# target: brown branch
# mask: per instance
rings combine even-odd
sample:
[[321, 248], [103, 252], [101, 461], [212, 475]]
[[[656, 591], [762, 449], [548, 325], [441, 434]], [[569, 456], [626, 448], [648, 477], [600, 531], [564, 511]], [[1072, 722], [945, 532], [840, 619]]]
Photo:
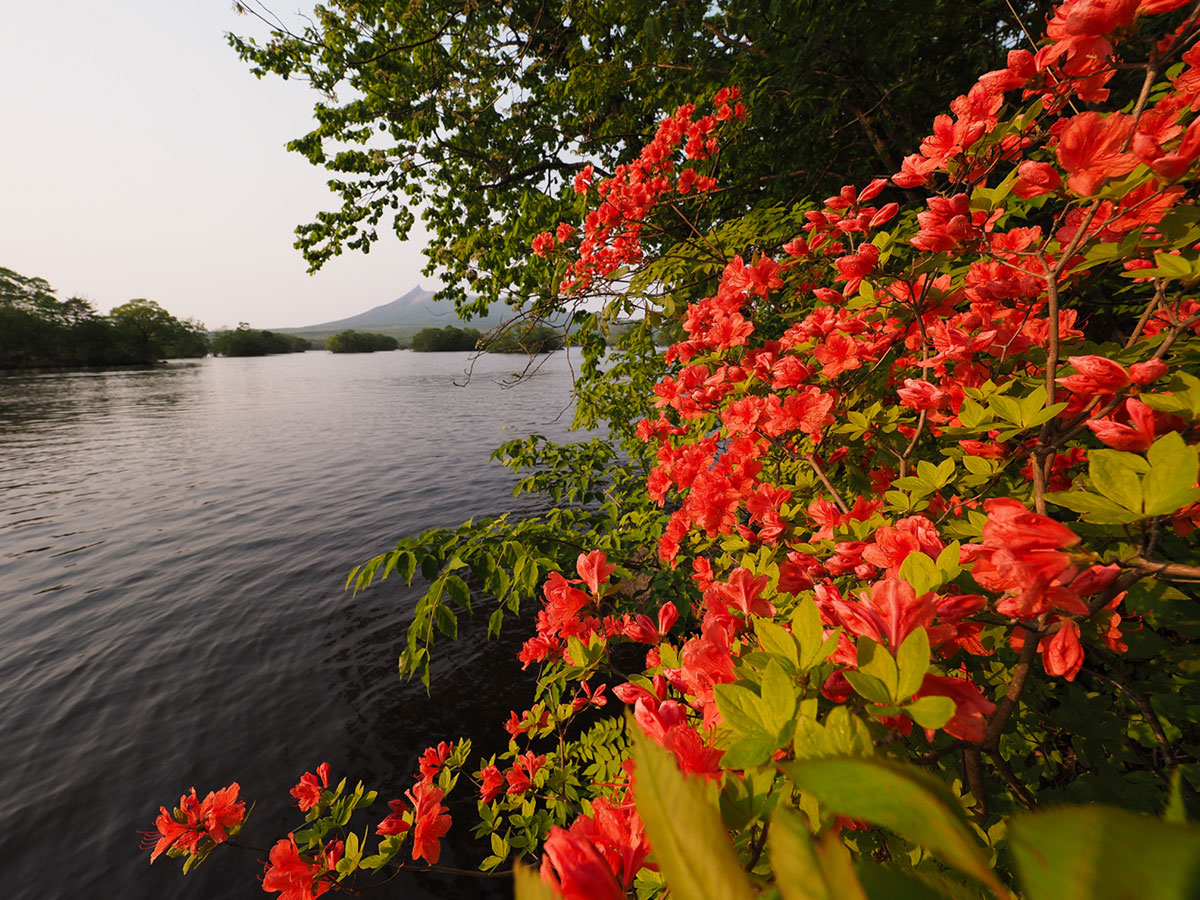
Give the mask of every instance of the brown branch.
[[999, 737], [1015, 710], [1028, 679], [1040, 640], [1043, 635], [1041, 629], [1026, 627], [1024, 643], [1004, 697], [998, 705], [996, 711], [988, 725], [981, 747], [991, 750], [998, 747]]
[[1153, 314], [1165, 299], [1165, 293], [1166, 279], [1155, 279], [1155, 293], [1136, 325], [1124, 348], [1129, 349], [1134, 345]]
[[712, 33], [716, 38], [727, 46], [736, 47], [740, 48], [766, 59], [771, 59], [770, 55], [764, 51], [743, 40], [736, 39], [731, 37], [710, 22], [706, 21], [701, 24], [705, 29]]
[[870, 119], [857, 104], [852, 101], [849, 104], [849, 109], [862, 129], [880, 161], [891, 171], [896, 171], [899, 167], [884, 141], [874, 127]]
[[1010, 765], [997, 748], [989, 751], [989, 757], [1010, 788], [1030, 810], [1038, 810], [1038, 804], [1033, 794], [1017, 778]]
[[1087, 616], [1090, 617], [1110, 603], [1117, 595], [1126, 590], [1137, 581], [1146, 576], [1147, 573], [1135, 570], [1131, 570], [1124, 573], [1092, 599], [1088, 606]]
[[908, 459], [915, 448], [924, 428], [926, 421], [926, 410], [921, 410], [916, 428], [910, 441], [906, 448], [899, 458], [899, 477], [903, 478], [906, 475]]
[[1142, 575], [1152, 575], [1167, 580], [1200, 580], [1200, 567], [1176, 563], [1172, 563], [1150, 560], [1140, 556], [1128, 561], [1118, 563], [1124, 567], [1133, 569]]
[[988, 809], [988, 800], [986, 783], [984, 777], [981, 760], [981, 750], [977, 747], [968, 747], [963, 750], [963, 766], [969, 788], [976, 801], [973, 811], [977, 821], [982, 825], [986, 820]]
[[844, 514], [849, 513], [850, 509], [840, 494], [831, 482], [817, 461], [813, 453], [808, 453], [803, 457], [813, 468], [824, 485], [831, 494], [834, 501]]

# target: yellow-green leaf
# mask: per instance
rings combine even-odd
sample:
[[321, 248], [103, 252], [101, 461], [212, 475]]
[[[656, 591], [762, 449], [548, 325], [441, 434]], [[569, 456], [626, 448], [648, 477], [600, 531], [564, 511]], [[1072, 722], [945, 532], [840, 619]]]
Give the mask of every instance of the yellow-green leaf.
[[1200, 827], [1169, 823], [1120, 809], [1098, 806], [1064, 808], [1021, 816], [1010, 822], [1010, 845], [1026, 900], [1195, 900], [1200, 894]]
[[710, 803], [701, 782], [686, 779], [679, 771], [671, 754], [645, 737], [631, 719], [628, 726], [633, 739], [635, 761], [634, 798], [657, 862], [674, 898], [678, 900], [707, 900], [718, 897], [728, 900], [753, 900], [755, 895], [716, 807]]
[[552, 888], [541, 879], [536, 869], [524, 865], [518, 861], [514, 865], [514, 878], [515, 900], [559, 900]]
[[782, 900], [840, 900], [829, 893], [808, 829], [800, 818], [795, 813], [781, 805], [777, 807], [772, 817], [767, 847], [768, 855]]
[[809, 759], [784, 765], [785, 770], [799, 786], [815, 795], [822, 804], [835, 812], [882, 826], [927, 849], [946, 864], [971, 876], [1003, 897], [1003, 888], [978, 843], [965, 823], [961, 807], [941, 782], [916, 768], [876, 758]]

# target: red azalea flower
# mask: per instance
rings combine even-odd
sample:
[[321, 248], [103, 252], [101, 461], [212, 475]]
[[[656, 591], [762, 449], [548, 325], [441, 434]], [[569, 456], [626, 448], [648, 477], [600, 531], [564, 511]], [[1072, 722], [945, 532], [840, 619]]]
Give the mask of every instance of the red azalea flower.
[[156, 832], [145, 832], [144, 849], [152, 849], [151, 864], [165, 851], [175, 846], [193, 853], [203, 834], [185, 822], [179, 822], [165, 806], [160, 808], [160, 813], [155, 822]]
[[594, 596], [599, 596], [601, 585], [605, 583], [617, 566], [608, 563], [603, 550], [594, 550], [589, 553], [579, 555], [577, 562], [577, 572]]
[[262, 882], [264, 891], [281, 891], [280, 900], [313, 900], [330, 889], [330, 883], [320, 878], [325, 869], [320, 862], [306, 860], [301, 856], [293, 835], [278, 841], [270, 851], [268, 868]]
[[1080, 628], [1072, 619], [1063, 619], [1057, 631], [1052, 635], [1039, 641], [1039, 649], [1047, 675], [1062, 676], [1068, 681], [1073, 681], [1082, 666], [1084, 655], [1083, 647], [1080, 641]]
[[497, 797], [503, 791], [506, 781], [500, 769], [494, 765], [489, 765], [480, 772], [481, 783], [480, 794], [483, 802], [489, 803]]
[[1088, 111], [1072, 117], [1059, 136], [1059, 143], [1056, 153], [1059, 163], [1068, 174], [1067, 186], [1071, 191], [1083, 196], [1094, 195], [1106, 178], [1127, 175], [1139, 162], [1134, 154], [1123, 150], [1133, 131], [1135, 123], [1132, 118], [1118, 113], [1104, 116], [1096, 112]]
[[542, 880], [566, 900], [625, 900], [625, 892], [621, 890], [610, 867], [594, 844], [585, 837], [573, 834], [557, 825], [552, 827], [543, 847], [544, 856], [541, 871]]
[[298, 783], [291, 789], [290, 794], [297, 800], [297, 805], [302, 812], [306, 812], [320, 802], [323, 788], [328, 786], [330, 768], [328, 763], [322, 763], [317, 769], [317, 774], [305, 772]]
[[391, 836], [407, 832], [412, 824], [404, 817], [409, 809], [402, 800], [389, 800], [389, 807], [392, 813], [377, 826], [376, 833], [383, 836]]
[[[970, 742], [978, 742], [984, 738], [986, 731], [986, 719], [996, 711], [996, 705], [985, 698], [976, 685], [964, 678], [943, 677], [927, 674], [916, 697], [931, 696], [947, 696], [955, 702], [955, 713], [943, 729], [948, 735]], [[932, 732], [927, 729], [927, 733], [932, 739]]]
[[420, 773], [423, 780], [430, 781], [435, 777], [452, 752], [454, 744], [443, 741], [436, 748], [430, 747], [425, 750], [419, 762]]
[[446, 807], [440, 803], [444, 796], [444, 791], [425, 782], [419, 782], [406, 795], [413, 804], [413, 861], [422, 858], [431, 865], [436, 864], [440, 856], [440, 839], [447, 833], [452, 822]]
[[218, 844], [227, 840], [227, 830], [240, 825], [245, 815], [245, 803], [236, 799], [241, 787], [236, 782], [216, 792], [210, 792], [201, 804], [201, 815], [204, 826], [209, 836]]

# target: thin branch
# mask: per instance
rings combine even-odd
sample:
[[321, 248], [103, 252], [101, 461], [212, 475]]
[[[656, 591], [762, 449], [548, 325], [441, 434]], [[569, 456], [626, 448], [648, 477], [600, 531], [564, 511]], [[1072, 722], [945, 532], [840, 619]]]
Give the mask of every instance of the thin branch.
[[1141, 316], [1125, 345], [1125, 349], [1130, 349], [1136, 342], [1153, 314], [1165, 299], [1166, 279], [1155, 279], [1155, 294]]
[[999, 737], [1015, 710], [1028, 679], [1043, 631], [1036, 628], [1026, 628], [1024, 643], [1007, 690], [988, 726], [981, 746], [990, 750], [998, 747]]
[[1200, 567], [1177, 563], [1171, 563], [1151, 560], [1138, 556], [1131, 560], [1119, 564], [1125, 567], [1135, 569], [1140, 573], [1146, 575], [1152, 575], [1165, 580], [1200, 580]]
[[981, 825], [986, 821], [988, 810], [988, 800], [986, 783], [984, 777], [981, 760], [981, 750], [977, 747], [968, 747], [963, 750], [963, 766], [969, 788], [976, 801], [973, 812], [977, 820]]
[[850, 508], [837, 490], [831, 482], [816, 459], [814, 453], [807, 453], [804, 458], [813, 468], [820, 479], [832, 496], [834, 501], [844, 514], [849, 513]]
[[1033, 794], [1018, 779], [1007, 761], [997, 748], [989, 751], [989, 757], [1010, 788], [1030, 810], [1038, 810], [1038, 804]]

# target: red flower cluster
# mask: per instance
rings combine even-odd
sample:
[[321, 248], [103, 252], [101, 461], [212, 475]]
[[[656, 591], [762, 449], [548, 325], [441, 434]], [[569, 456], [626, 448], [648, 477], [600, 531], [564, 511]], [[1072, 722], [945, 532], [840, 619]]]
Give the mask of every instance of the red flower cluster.
[[302, 812], [306, 812], [321, 801], [323, 789], [328, 787], [331, 769], [329, 763], [325, 762], [317, 767], [316, 774], [307, 772], [302, 775], [299, 783], [291, 789], [290, 794], [297, 800], [297, 805]]
[[262, 882], [264, 892], [281, 891], [280, 900], [313, 900], [328, 891], [332, 885], [330, 881], [322, 877], [329, 867], [322, 860], [307, 860], [301, 853], [295, 841], [294, 835], [289, 834], [288, 838], [278, 841], [270, 851], [268, 867]]
[[245, 803], [238, 799], [239, 785], [235, 782], [227, 787], [207, 794], [202, 801], [198, 798], [194, 787], [180, 798], [179, 805], [173, 813], [160, 806], [160, 813], [155, 822], [156, 832], [146, 832], [145, 848], [152, 849], [152, 864], [163, 852], [174, 849], [195, 855], [205, 838], [216, 844], [226, 842], [231, 830], [237, 830], [245, 816]]
[[390, 814], [377, 826], [376, 833], [385, 837], [411, 833], [413, 844], [412, 857], [414, 861], [422, 858], [432, 865], [440, 858], [440, 840], [449, 830], [452, 820], [442, 802], [446, 793], [442, 788], [434, 785], [433, 780], [453, 753], [453, 744], [441, 741], [438, 746], [428, 748], [423, 752], [419, 764], [421, 775], [414, 787], [405, 793], [411, 807], [399, 799], [389, 801]]
[[[601, 203], [587, 215], [575, 261], [570, 265], [560, 287], [565, 293], [585, 290], [597, 278], [605, 278], [619, 267], [642, 260], [641, 235], [646, 213], [671, 192], [681, 197], [713, 190], [716, 179], [687, 166], [677, 173], [675, 158], [681, 149], [687, 160], [706, 161], [718, 154], [720, 132], [724, 123], [746, 117], [738, 88], [726, 88], [714, 95], [714, 113], [697, 117], [695, 105], [687, 104], [661, 122], [655, 135], [633, 162], [618, 166], [613, 175], [594, 186]], [[544, 232], [534, 237], [531, 248], [536, 255], [543, 256], [572, 239], [571, 226], [561, 223], [555, 232]], [[591, 190], [594, 170], [589, 164], [575, 177], [574, 188], [579, 194]]]

